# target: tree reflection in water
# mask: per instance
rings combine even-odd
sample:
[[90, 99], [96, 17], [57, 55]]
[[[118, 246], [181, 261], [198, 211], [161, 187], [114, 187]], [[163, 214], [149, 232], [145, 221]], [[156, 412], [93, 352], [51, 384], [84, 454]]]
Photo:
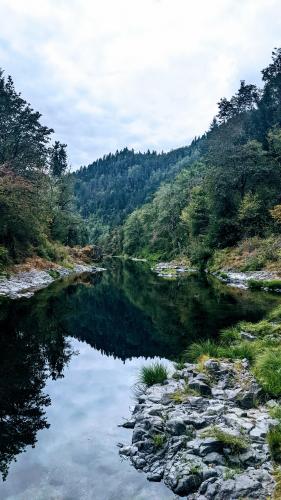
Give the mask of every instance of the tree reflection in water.
[[147, 266], [129, 262], [114, 260], [108, 263], [108, 271], [103, 274], [82, 276], [78, 279], [58, 282], [29, 299], [14, 301], [3, 300], [0, 308], [0, 471], [5, 480], [11, 463], [28, 445], [35, 446], [38, 431], [48, 427], [45, 408], [52, 403], [44, 390], [47, 377], [58, 378], [63, 377], [64, 369], [73, 354], [70, 337], [74, 337], [109, 355], [125, 360], [134, 357], [151, 357], [158, 356], [174, 360], [194, 339], [216, 335], [219, 329], [243, 319], [252, 321], [257, 320], [278, 302], [278, 297], [268, 294], [243, 292], [226, 287], [217, 282], [209, 282], [205, 276], [191, 276], [175, 281], [163, 280], [154, 275]]

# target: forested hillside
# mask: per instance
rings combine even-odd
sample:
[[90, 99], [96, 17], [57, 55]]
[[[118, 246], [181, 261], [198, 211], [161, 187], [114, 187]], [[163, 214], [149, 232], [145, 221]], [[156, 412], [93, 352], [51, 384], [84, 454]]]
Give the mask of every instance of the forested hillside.
[[51, 137], [53, 130], [41, 124], [41, 115], [32, 109], [30, 105], [16, 91], [11, 77], [6, 78], [0, 70], [0, 269], [12, 263], [21, 261], [28, 257], [36, 255], [53, 260], [62, 260], [66, 254], [62, 245], [72, 245], [85, 241], [85, 234], [84, 224], [80, 216], [75, 213], [72, 184], [67, 168], [66, 145], [58, 142], [51, 144]]
[[[131, 255], [142, 256], [154, 255], [155, 257], [168, 259], [181, 255], [185, 255], [190, 258], [192, 263], [204, 266], [216, 250], [236, 245], [243, 240], [249, 239], [256, 244], [259, 239], [276, 238], [281, 231], [281, 49], [275, 49], [270, 64], [262, 72], [263, 88], [259, 89], [254, 85], [242, 81], [238, 90], [230, 99], [222, 98], [218, 104], [219, 110], [208, 131], [199, 141], [197, 151], [199, 158], [187, 169], [180, 172], [175, 179], [161, 186], [151, 201], [129, 215], [123, 227], [121, 238], [123, 252]], [[278, 259], [280, 250], [270, 243], [264, 251], [270, 254], [266, 258]], [[263, 264], [258, 262], [253, 267], [260, 268]]]
[[116, 234], [116, 230], [111, 232], [123, 223], [127, 215], [135, 209], [151, 199], [151, 195], [157, 190], [162, 182], [172, 179], [176, 174], [197, 156], [196, 139], [190, 147], [184, 147], [165, 153], [158, 154], [154, 151], [143, 153], [126, 148], [113, 154], [108, 154], [87, 167], [81, 167], [79, 171], [74, 174], [76, 195], [78, 208], [83, 217], [87, 218], [89, 235], [90, 240], [95, 243], [99, 243], [108, 245], [111, 240], [112, 234]]

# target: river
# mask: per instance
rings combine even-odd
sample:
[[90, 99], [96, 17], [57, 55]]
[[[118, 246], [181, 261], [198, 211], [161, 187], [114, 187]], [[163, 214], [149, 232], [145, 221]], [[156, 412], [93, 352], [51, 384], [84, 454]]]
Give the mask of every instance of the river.
[[29, 299], [13, 301], [1, 299], [0, 306], [0, 468], [4, 480], [0, 485], [0, 500], [157, 500], [173, 499], [174, 495], [162, 484], [148, 482], [144, 474], [137, 471], [118, 455], [118, 442], [130, 442], [132, 431], [117, 427], [129, 413], [129, 407], [134, 404], [133, 386], [137, 381], [140, 367], [151, 362], [152, 358], [160, 359], [172, 370], [172, 361], [178, 358], [191, 342], [203, 338], [216, 336], [219, 330], [242, 319], [256, 321], [281, 301], [276, 295], [232, 289], [206, 276], [192, 275], [169, 280], [157, 277], [146, 264], [112, 259], [104, 263], [107, 270], [102, 273], [59, 281]]

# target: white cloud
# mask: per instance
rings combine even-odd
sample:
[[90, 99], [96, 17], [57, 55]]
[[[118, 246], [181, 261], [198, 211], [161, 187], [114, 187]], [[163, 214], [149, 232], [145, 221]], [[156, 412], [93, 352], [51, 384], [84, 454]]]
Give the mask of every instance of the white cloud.
[[98, 156], [126, 145], [138, 149], [155, 148], [160, 150], [180, 146], [205, 130], [216, 111], [216, 103], [221, 96], [233, 93], [242, 78], [258, 81], [260, 69], [268, 63], [272, 48], [280, 44], [281, 8], [278, 0], [200, 0], [196, 1], [186, 0], [70, 0], [0, 0], [1, 31], [0, 36], [0, 64], [13, 75], [17, 86], [34, 106], [43, 112], [46, 123], [54, 127], [58, 136], [69, 145], [70, 158], [74, 166], [91, 161]]

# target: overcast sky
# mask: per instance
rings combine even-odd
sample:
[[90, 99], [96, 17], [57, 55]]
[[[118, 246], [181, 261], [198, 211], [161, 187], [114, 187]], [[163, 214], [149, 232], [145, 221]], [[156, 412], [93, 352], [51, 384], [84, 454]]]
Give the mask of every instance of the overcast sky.
[[55, 129], [57, 138], [68, 144], [69, 159], [73, 168], [89, 163], [101, 155], [127, 146], [142, 150], [150, 149], [167, 150], [189, 143], [194, 136], [204, 132], [216, 112], [216, 104], [220, 97], [232, 95], [239, 85], [240, 79], [260, 84], [260, 70], [268, 64], [273, 47], [281, 45], [281, 5], [279, 0], [0, 0], [0, 67], [13, 77], [16, 87], [33, 106], [43, 114], [42, 122]]

